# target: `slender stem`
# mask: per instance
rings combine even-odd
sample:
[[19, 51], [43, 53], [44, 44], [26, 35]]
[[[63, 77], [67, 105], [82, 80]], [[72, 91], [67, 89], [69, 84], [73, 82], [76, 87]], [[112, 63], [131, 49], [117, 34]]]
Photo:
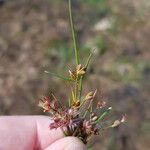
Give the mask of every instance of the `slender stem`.
[[68, 99], [69, 105], [68, 103], [70, 109], [71, 103], [71, 98]]
[[80, 90], [79, 83], [81, 79], [78, 81], [78, 77], [77, 76], [75, 83], [75, 96], [76, 100], [79, 100], [80, 102], [80, 96], [79, 98], [80, 92]]
[[[83, 82], [84, 76], [82, 76], [80, 80], [79, 87], [79, 99], [81, 99], [83, 86]], [[90, 53], [90, 54], [85, 65], [86, 71], [87, 69], [92, 56], [92, 53]]]
[[82, 76], [79, 83], [79, 100], [81, 100], [82, 93], [83, 85], [83, 76]]
[[92, 104], [92, 99], [89, 103], [89, 105], [83, 116], [83, 118], [85, 118]]
[[67, 78], [59, 74], [47, 71], [44, 71], [45, 73], [50, 74], [50, 75], [64, 80], [69, 81], [74, 81], [70, 78]]
[[87, 60], [85, 67], [87, 69], [89, 65], [91, 58], [93, 54], [91, 52]]
[[[76, 78], [75, 87], [75, 98], [77, 101], [78, 95], [78, 80]], [[77, 78], [78, 78], [78, 77], [77, 76]]]
[[79, 63], [79, 57], [78, 53], [77, 44], [76, 38], [74, 25], [73, 22], [73, 18], [72, 11], [71, 0], [68, 1], [69, 11], [69, 16], [71, 29], [73, 41], [74, 50], [75, 54], [75, 57], [76, 65], [80, 64]]
[[58, 100], [57, 99], [54, 95], [55, 94], [51, 93], [52, 96], [57, 103], [58, 101], [58, 103], [61, 108], [62, 110], [63, 108], [63, 104]]
[[111, 107], [109, 108], [101, 115], [99, 117], [96, 122], [97, 123], [98, 123], [110, 112], [112, 108]]
[[93, 95], [93, 98], [90, 100], [89, 105], [83, 116], [83, 118], [85, 118], [89, 110], [89, 113], [91, 111], [90, 108], [92, 109], [91, 106], [92, 108], [93, 101], [95, 97], [97, 91], [96, 89]]

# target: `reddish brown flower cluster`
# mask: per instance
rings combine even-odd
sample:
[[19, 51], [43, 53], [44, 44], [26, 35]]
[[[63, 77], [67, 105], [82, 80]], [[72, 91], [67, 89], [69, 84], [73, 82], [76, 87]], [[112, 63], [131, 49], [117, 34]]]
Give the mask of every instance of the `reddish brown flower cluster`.
[[54, 121], [50, 124], [50, 129], [54, 129], [61, 128], [65, 135], [68, 136], [76, 136], [80, 138], [85, 144], [87, 141], [88, 136], [94, 134], [98, 134], [99, 131], [94, 122], [95, 120], [95, 115], [92, 114], [91, 117], [92, 118], [88, 121], [81, 117], [79, 113], [79, 109], [75, 107], [69, 108], [63, 108], [62, 106], [54, 105], [55, 102], [51, 101], [50, 100], [48, 97], [45, 97], [39, 101], [39, 106], [43, 108], [45, 113], [45, 111], [50, 112], [51, 115], [51, 119]]
[[[49, 127], [51, 128], [49, 129], [54, 129], [61, 128], [65, 136], [74, 136], [79, 138], [85, 143], [87, 143], [88, 139], [93, 135], [95, 135], [99, 134], [100, 130], [104, 129], [118, 126], [126, 120], [126, 119], [125, 115], [121, 120], [117, 120], [108, 125], [104, 126], [101, 123], [105, 116], [110, 112], [112, 108], [111, 107], [107, 107], [106, 102], [102, 100], [97, 102], [97, 106], [93, 110], [93, 103], [97, 91], [92, 91], [88, 93], [84, 96], [80, 95], [82, 94], [82, 80], [85, 74], [86, 74], [87, 64], [84, 68], [81, 64], [77, 65], [73, 72], [69, 70], [69, 78], [60, 77], [63, 79], [68, 80], [69, 80], [69, 82], [73, 83], [69, 105], [70, 106], [66, 107], [60, 103], [61, 102], [57, 100], [53, 94], [53, 100], [48, 97], [43, 97], [39, 102], [39, 106], [43, 108], [44, 112], [49, 112], [52, 120], [52, 122]], [[57, 75], [55, 76], [59, 77], [61, 76]]]
[[[104, 129], [100, 126], [100, 122], [111, 109], [111, 107], [107, 108], [106, 107], [106, 102], [102, 101], [97, 103], [97, 107], [93, 112], [92, 107], [92, 103], [95, 96], [96, 92], [89, 92], [85, 97], [83, 101], [77, 106], [71, 105], [71, 106], [67, 108], [61, 105], [57, 99], [55, 98], [52, 100], [51, 101], [49, 97], [43, 97], [39, 102], [39, 106], [43, 108], [44, 110], [44, 112], [49, 112], [52, 120], [52, 122], [50, 125], [50, 129], [54, 129], [61, 128], [65, 135], [68, 136], [75, 136], [79, 138], [85, 143], [87, 143], [88, 139], [92, 136], [90, 135], [98, 135], [101, 129]], [[121, 123], [125, 121], [125, 117], [124, 117], [120, 120], [121, 121], [117, 120], [109, 126], [107, 127], [115, 127], [119, 125]], [[82, 112], [82, 107], [87, 104], [88, 104], [89, 107], [88, 108], [85, 112]], [[99, 115], [96, 113], [100, 110], [98, 109], [105, 109], [103, 113], [100, 115]]]

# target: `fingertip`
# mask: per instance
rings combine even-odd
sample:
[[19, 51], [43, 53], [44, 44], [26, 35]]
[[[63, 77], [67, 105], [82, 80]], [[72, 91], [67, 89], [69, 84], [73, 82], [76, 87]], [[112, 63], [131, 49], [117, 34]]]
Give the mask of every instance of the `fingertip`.
[[62, 131], [60, 130], [62, 129], [56, 129], [50, 130], [49, 126], [51, 122], [51, 119], [48, 117], [43, 116], [39, 116], [36, 118], [37, 134], [37, 145], [42, 149], [43, 149], [53, 143], [57, 140], [58, 140], [64, 136]]
[[58, 150], [87, 150], [86, 146], [82, 143], [82, 141], [75, 137], [66, 137], [64, 138], [63, 138], [57, 141], [45, 149], [46, 150], [55, 150], [53, 149]]
[[68, 137], [68, 141], [70, 141], [70, 145], [69, 143], [64, 149], [65, 150], [86, 150], [86, 147], [84, 143], [83, 145], [83, 142], [79, 139], [75, 137]]

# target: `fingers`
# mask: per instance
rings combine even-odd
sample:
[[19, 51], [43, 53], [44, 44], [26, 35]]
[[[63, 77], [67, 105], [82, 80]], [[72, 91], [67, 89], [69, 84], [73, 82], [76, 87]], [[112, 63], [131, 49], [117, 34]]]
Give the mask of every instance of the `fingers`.
[[45, 149], [46, 150], [87, 150], [86, 147], [78, 138], [74, 137], [66, 137], [61, 139], [59, 140], [58, 140]]
[[5, 150], [9, 149], [13, 150], [20, 149], [20, 150], [24, 148], [25, 150], [25, 148], [29, 150], [34, 147], [35, 131], [36, 131], [35, 124], [33, 120], [34, 119], [30, 119], [27, 117], [21, 117], [9, 116], [7, 117], [0, 117], [0, 149]]
[[51, 130], [49, 129], [49, 125], [51, 121], [49, 117], [39, 116], [9, 116], [7, 117], [0, 117], [0, 150], [3, 149], [9, 149], [14, 150], [18, 149], [21, 150], [26, 149], [31, 150], [35, 149], [56, 150], [86, 150], [86, 148], [84, 144], [78, 139], [74, 137], [67, 137], [63, 138], [64, 136], [61, 130], [59, 129], [55, 130]]
[[39, 116], [10, 116], [6, 117], [0, 117], [0, 149], [9, 149], [13, 150], [20, 149], [20, 150], [25, 149], [32, 150], [36, 148], [39, 149], [43, 149], [52, 143], [59, 139], [63, 137], [63, 132], [62, 134], [61, 130], [51, 130], [49, 129], [49, 125], [51, 121], [49, 117]]
[[56, 140], [60, 140], [59, 139], [64, 137], [64, 136], [61, 130], [60, 129], [54, 130], [56, 129], [50, 130], [49, 127], [51, 121], [49, 117], [39, 116], [37, 118], [36, 116], [36, 121], [37, 133], [36, 131], [37, 137], [37, 147], [43, 149], [48, 146], [55, 142]]

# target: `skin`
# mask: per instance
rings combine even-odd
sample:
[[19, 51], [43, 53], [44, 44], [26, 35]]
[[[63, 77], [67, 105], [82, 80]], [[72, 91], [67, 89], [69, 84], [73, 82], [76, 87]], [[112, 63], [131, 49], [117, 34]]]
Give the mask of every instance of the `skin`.
[[78, 139], [74, 137], [65, 137], [60, 129], [54, 130], [56, 129], [52, 130], [49, 129], [49, 125], [51, 121], [50, 118], [42, 116], [9, 116], [5, 117], [0, 117], [0, 150], [86, 150], [86, 146]]

